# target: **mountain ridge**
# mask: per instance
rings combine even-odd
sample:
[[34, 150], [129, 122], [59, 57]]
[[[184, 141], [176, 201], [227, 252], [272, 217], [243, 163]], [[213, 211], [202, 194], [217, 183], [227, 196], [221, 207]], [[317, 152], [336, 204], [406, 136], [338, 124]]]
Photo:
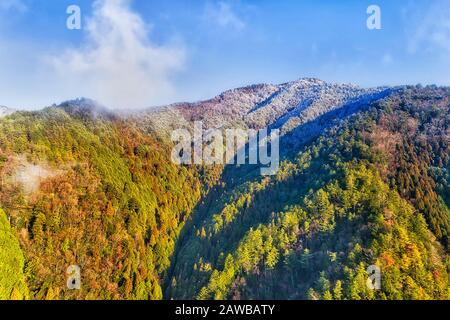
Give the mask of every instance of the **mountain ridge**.
[[284, 83], [279, 85], [267, 84], [259, 84], [228, 90], [210, 99], [191, 103], [177, 103], [153, 109], [144, 110], [130, 117], [137, 121], [142, 118], [143, 125], [169, 136], [169, 131], [179, 127], [188, 127], [189, 122], [202, 121], [206, 128], [226, 128], [233, 127], [247, 129], [260, 129], [265, 127], [281, 129], [283, 135], [290, 132], [300, 125], [313, 120], [319, 116], [359, 100], [369, 102], [377, 99], [385, 93], [393, 92], [401, 87], [383, 87], [364, 89], [352, 84], [335, 84], [312, 78], [303, 78], [298, 80]]

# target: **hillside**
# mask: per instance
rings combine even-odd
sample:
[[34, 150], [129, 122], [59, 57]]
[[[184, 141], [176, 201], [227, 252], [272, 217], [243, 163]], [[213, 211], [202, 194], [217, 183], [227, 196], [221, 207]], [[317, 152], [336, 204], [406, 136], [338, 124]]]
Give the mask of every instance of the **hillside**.
[[[74, 100], [36, 112], [16, 112], [0, 118], [0, 209], [1, 245], [0, 254], [11, 256], [0, 268], [14, 273], [16, 277], [0, 277], [0, 298], [65, 299], [439, 299], [450, 299], [450, 128], [450, 89], [434, 87], [409, 87], [365, 89], [352, 85], [331, 84], [315, 79], [303, 79], [280, 85], [262, 84], [231, 90], [207, 101], [170, 105], [133, 114], [113, 112], [88, 99]], [[206, 128], [278, 128], [282, 130], [281, 153], [283, 162], [276, 176], [262, 177], [257, 166], [177, 166], [171, 162], [170, 131], [202, 120]], [[66, 289], [66, 268], [78, 264], [82, 271], [82, 291], [73, 291]], [[375, 292], [366, 288], [367, 266], [375, 264], [382, 269], [382, 289]]]
[[[260, 178], [252, 168], [240, 169], [228, 168], [223, 175], [224, 187], [218, 187], [198, 211], [197, 218], [186, 232], [175, 255], [170, 281], [167, 282], [167, 298], [232, 299], [395, 299], [449, 299], [448, 255], [450, 211], [448, 172], [449, 168], [449, 122], [450, 90], [431, 88], [403, 88], [397, 93], [371, 104], [368, 108], [327, 131], [311, 144], [294, 151], [286, 158], [278, 175], [272, 178]], [[380, 266], [383, 272], [382, 289], [378, 291], [368, 290], [365, 284], [367, 267], [374, 264]], [[244, 179], [233, 178], [245, 175]]]
[[[32, 297], [37, 299], [78, 298], [124, 299], [128, 298], [149, 299], [161, 299], [162, 295], [159, 283], [164, 270], [168, 267], [177, 235], [200, 197], [207, 172], [195, 169], [190, 170], [173, 165], [170, 160], [170, 149], [150, 136], [144, 134], [125, 120], [114, 120], [101, 116], [95, 118], [66, 107], [51, 108], [37, 112], [22, 112], [11, 115], [0, 121], [0, 162], [1, 182], [0, 195], [1, 207], [6, 211], [26, 261], [24, 271]], [[83, 270], [83, 290], [78, 292], [68, 291], [66, 287], [66, 268], [71, 265], [80, 265]]]

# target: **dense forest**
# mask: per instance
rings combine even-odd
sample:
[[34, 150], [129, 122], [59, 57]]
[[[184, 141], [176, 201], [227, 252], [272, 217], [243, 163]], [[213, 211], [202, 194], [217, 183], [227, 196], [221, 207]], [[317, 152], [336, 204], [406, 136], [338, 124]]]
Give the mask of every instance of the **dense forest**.
[[[58, 108], [50, 108], [41, 112], [29, 113], [16, 113], [0, 122], [1, 170], [2, 182], [0, 192], [1, 205], [8, 215], [12, 231], [5, 227], [9, 234], [13, 233], [20, 244], [21, 250], [7, 242], [0, 252], [5, 255], [12, 250], [18, 256], [9, 258], [23, 262], [22, 251], [25, 258], [23, 271], [31, 298], [42, 299], [74, 298], [81, 299], [159, 299], [163, 298], [160, 284], [161, 278], [168, 267], [178, 233], [201, 196], [202, 185], [207, 185], [210, 170], [190, 169], [173, 165], [170, 160], [170, 148], [127, 122], [102, 117], [94, 119], [92, 115]], [[83, 291], [69, 291], [66, 287], [66, 268], [71, 265], [80, 265], [83, 271]]]
[[[210, 193], [203, 207], [199, 208], [196, 219], [183, 237], [173, 260], [171, 278], [167, 282], [167, 298], [230, 299], [435, 299], [450, 299], [449, 259], [450, 211], [449, 184], [448, 175], [450, 155], [449, 149], [450, 97], [448, 90], [432, 88], [408, 88], [371, 105], [368, 109], [330, 129], [312, 143], [304, 146], [286, 158], [277, 176], [271, 178], [258, 176], [253, 168], [226, 168], [223, 177], [223, 184]], [[382, 290], [369, 290], [366, 285], [368, 265], [378, 265], [382, 271]]]
[[[177, 166], [171, 162], [171, 141], [140, 121], [66, 104], [34, 112], [17, 112], [0, 119], [0, 299], [414, 299], [450, 299], [450, 89], [433, 87], [404, 87], [383, 98], [369, 102], [358, 112], [340, 120], [309, 141], [287, 148], [278, 175], [262, 177], [257, 166]], [[79, 265], [82, 271], [82, 290], [69, 290], [66, 285], [66, 268], [71, 265]], [[367, 268], [376, 264], [382, 271], [381, 290], [371, 290], [366, 286]], [[283, 139], [289, 141], [289, 132]]]

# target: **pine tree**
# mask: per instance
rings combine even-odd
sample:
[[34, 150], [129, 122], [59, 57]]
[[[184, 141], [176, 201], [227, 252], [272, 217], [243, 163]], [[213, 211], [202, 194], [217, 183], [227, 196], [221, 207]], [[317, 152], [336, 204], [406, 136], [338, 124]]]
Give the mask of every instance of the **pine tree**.
[[276, 265], [278, 261], [278, 252], [276, 248], [274, 247], [272, 247], [267, 254], [266, 261], [266, 265], [269, 269], [273, 269]]
[[333, 295], [335, 300], [342, 300], [343, 297], [342, 292], [342, 284], [341, 280], [337, 280], [335, 284], [334, 290], [333, 291]]

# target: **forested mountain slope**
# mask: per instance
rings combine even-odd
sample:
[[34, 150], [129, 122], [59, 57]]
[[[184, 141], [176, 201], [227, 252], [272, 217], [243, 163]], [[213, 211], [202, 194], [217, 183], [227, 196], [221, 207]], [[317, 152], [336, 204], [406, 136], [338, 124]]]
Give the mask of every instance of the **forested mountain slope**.
[[0, 300], [15, 299], [23, 299], [28, 297], [28, 291], [25, 282], [25, 278], [23, 273], [24, 267], [24, 260], [22, 252], [16, 237], [11, 229], [5, 213], [0, 208], [0, 285]]
[[[1, 181], [0, 196], [1, 206], [8, 215], [13, 232], [19, 241], [25, 260], [24, 271], [31, 297], [39, 299], [74, 298], [118, 299], [122, 298], [161, 299], [160, 279], [169, 265], [176, 238], [192, 209], [200, 198], [202, 186], [208, 184], [202, 178], [208, 175], [195, 168], [189, 169], [171, 164], [169, 146], [160, 143], [149, 135], [144, 134], [131, 123], [124, 120], [113, 120], [101, 114], [93, 117], [92, 110], [67, 104], [61, 107], [56, 107], [37, 112], [26, 112], [16, 113], [0, 120], [0, 163]], [[66, 287], [66, 268], [71, 265], [79, 265], [83, 273], [83, 291], [69, 291]], [[1, 246], [1, 250], [16, 250], [11, 248]]]
[[[450, 89], [433, 88], [404, 88], [384, 99], [373, 103], [365, 110], [329, 129], [312, 143], [291, 152], [276, 177], [259, 177], [254, 168], [226, 168], [223, 177], [224, 186], [217, 187], [194, 216], [194, 221], [182, 239], [173, 261], [171, 279], [167, 281], [167, 298], [232, 299], [374, 299], [446, 299], [450, 298], [449, 265], [450, 205], [448, 172], [449, 168]], [[382, 287], [380, 291], [371, 291], [366, 286], [368, 265], [378, 265], [382, 271]]]
[[[85, 98], [35, 112], [16, 112], [0, 118], [0, 249], [0, 269], [0, 298], [63, 299], [225, 299], [385, 299], [450, 299], [449, 277], [450, 213], [449, 159], [450, 89], [433, 87], [409, 87], [365, 89], [350, 85], [336, 85], [313, 79], [304, 79], [281, 85], [258, 85], [228, 91], [212, 100], [190, 104], [178, 104], [136, 114], [114, 113]], [[197, 120], [203, 120], [205, 128], [218, 127], [261, 128], [265, 126], [282, 129], [281, 150], [283, 161], [277, 176], [261, 177], [258, 166], [177, 166], [171, 160], [170, 130], [191, 126]], [[382, 269], [382, 287], [380, 291], [369, 290], [366, 285], [366, 267], [375, 264]], [[68, 290], [66, 286], [66, 268], [78, 264], [82, 271], [82, 290]]]

